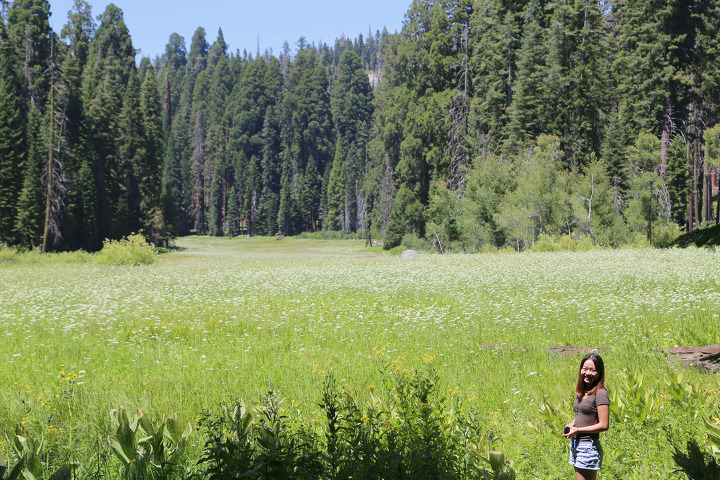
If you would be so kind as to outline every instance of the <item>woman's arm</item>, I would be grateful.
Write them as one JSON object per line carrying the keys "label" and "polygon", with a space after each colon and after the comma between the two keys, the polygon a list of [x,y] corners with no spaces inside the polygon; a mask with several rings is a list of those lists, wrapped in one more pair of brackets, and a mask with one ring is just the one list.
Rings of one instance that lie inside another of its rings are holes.
{"label": "woman's arm", "polygon": [[567,439],[581,433],[594,433],[607,431],[609,427],[609,405],[597,405],[598,417],[598,423],[591,425],[578,428],[574,427],[574,420],[572,425],[569,424],[570,430],[567,434],[563,434]]}

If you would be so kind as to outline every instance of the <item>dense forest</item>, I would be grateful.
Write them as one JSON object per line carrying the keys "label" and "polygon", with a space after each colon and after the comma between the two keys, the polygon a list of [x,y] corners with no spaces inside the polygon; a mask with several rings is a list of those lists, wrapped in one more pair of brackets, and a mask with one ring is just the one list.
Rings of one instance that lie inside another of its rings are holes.
{"label": "dense forest", "polygon": [[188,47],[182,36],[171,34],[164,55],[136,60],[136,52],[121,10],[112,4],[96,18],[86,0],[76,0],[60,33],[50,29],[48,0],[3,0],[0,27],[0,243],[47,250],[98,250],[103,241],[141,232],[159,246],[179,235],[289,235],[326,229],[385,239],[385,247],[397,246],[406,235],[431,241],[439,251],[474,251],[495,247],[527,248],[544,235],[591,239],[596,244],[618,246],[644,239],[661,245],[681,232],[717,222],[715,170],[720,161],[720,42],[720,0],[415,0],[408,8],[401,33],[377,32],[315,45],[303,37],[276,56],[269,52],[229,51],[221,30],[211,44],[203,27],[197,29]]}

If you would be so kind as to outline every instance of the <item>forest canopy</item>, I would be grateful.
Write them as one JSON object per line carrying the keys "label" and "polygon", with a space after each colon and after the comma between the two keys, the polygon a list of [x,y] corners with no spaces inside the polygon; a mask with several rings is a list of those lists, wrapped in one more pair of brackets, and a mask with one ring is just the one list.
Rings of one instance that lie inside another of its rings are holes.
{"label": "forest canopy", "polygon": [[720,29],[720,0],[618,0],[594,2],[575,0],[414,0],[407,10],[401,33],[383,31],[317,44],[302,38],[276,56],[268,52],[230,51],[220,29],[212,43],[201,26],[189,41],[173,32],[162,56],[137,58],[121,9],[111,4],[96,18],[86,0],[76,0],[60,33],[50,29],[48,0],[16,0],[2,3],[0,30],[0,243],[49,250],[98,250],[106,239],[119,239],[138,231],[159,246],[180,235],[289,235],[326,229],[382,238],[386,247],[398,245],[406,234],[431,241],[438,250],[474,251],[498,247],[529,248],[542,238],[565,236],[611,247],[645,241],[664,246],[680,233],[718,222],[716,170],[720,164],[720,57],[717,33]]}

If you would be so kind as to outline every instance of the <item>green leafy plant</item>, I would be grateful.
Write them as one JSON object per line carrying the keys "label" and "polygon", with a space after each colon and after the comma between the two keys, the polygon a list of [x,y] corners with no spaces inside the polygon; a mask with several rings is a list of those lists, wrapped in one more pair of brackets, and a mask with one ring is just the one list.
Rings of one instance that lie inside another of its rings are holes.
{"label": "green leafy plant", "polygon": [[720,454],[720,416],[717,412],[714,416],[709,417],[714,420],[713,422],[706,420],[708,419],[703,418],[703,420],[707,430],[707,438],[711,445],[712,450],[715,455]]}
{"label": "green leafy plant", "polygon": [[13,262],[17,255],[17,251],[13,248],[12,248],[1,242],[0,243],[0,263],[6,262],[9,263]]}
{"label": "green leafy plant", "polygon": [[[45,443],[42,437],[38,444],[28,436],[24,435],[18,427],[12,439],[5,436],[7,443],[11,444],[14,453],[18,460],[12,468],[8,470],[6,462],[2,461],[0,464],[0,480],[35,480],[43,477],[45,472],[45,467],[43,464],[43,452]],[[72,472],[69,467],[65,466],[58,469],[50,478],[50,480],[66,480],[70,478]]]}
{"label": "green leafy plant", "polygon": [[689,440],[687,443],[687,453],[683,452],[676,447],[674,447],[673,459],[679,468],[677,471],[682,472],[687,476],[689,480],[720,480],[720,465],[716,456],[712,453],[706,453],[702,451],[695,440]]}
{"label": "green leafy plant", "polygon": [[565,401],[561,401],[554,405],[549,402],[546,398],[543,398],[540,405],[539,412],[541,420],[541,424],[535,428],[535,425],[527,425],[542,434],[541,428],[544,428],[557,435],[562,435],[562,429],[567,421],[569,420],[569,416],[566,412],[570,410],[568,403]]}
{"label": "green leafy plant", "polygon": [[105,240],[103,247],[95,256],[95,262],[102,265],[132,265],[151,264],[155,262],[156,258],[156,249],[150,244],[148,244],[144,237],[138,234],[132,234],[125,239],[117,240]]}
{"label": "green leafy plant", "polygon": [[637,372],[622,372],[617,375],[616,382],[618,388],[610,389],[610,415],[613,422],[625,423],[631,421],[641,424],[648,422],[654,421],[658,408],[656,401],[658,396],[655,388],[646,388],[643,383],[643,373],[639,371]]}
{"label": "green leafy plant", "polygon": [[124,407],[118,409],[110,411],[110,418],[114,432],[110,440],[110,445],[112,450],[123,465],[122,478],[127,480],[146,479],[160,479],[183,478],[185,473],[184,463],[187,447],[187,440],[192,431],[192,427],[188,424],[184,429],[174,416],[159,424],[151,421],[140,410],[136,413],[131,421]]}
{"label": "green leafy plant", "polygon": [[695,405],[703,396],[701,385],[698,383],[691,383],[684,380],[684,373],[681,371],[677,373],[669,372],[663,382],[667,385],[671,400],[674,404],[683,409],[688,409]]}
{"label": "green leafy plant", "polygon": [[383,478],[387,480],[404,479],[498,479],[507,480],[515,478],[511,464],[505,461],[496,473],[485,469],[488,460],[479,454],[482,441],[471,415],[456,413],[462,405],[447,400],[438,390],[438,378],[434,372],[409,372],[398,369],[388,375],[388,397],[383,400],[373,392],[369,401],[361,403],[347,391],[338,390],[331,375],[325,376],[320,406],[325,414],[325,425],[309,426],[300,418],[286,416],[281,406],[284,402],[273,388],[263,398],[263,402],[253,417],[240,402],[232,411],[224,405],[221,415],[207,415],[202,423],[206,429],[207,441],[201,463],[204,467],[204,474],[209,480],[232,479],[344,478],[363,479]]}
{"label": "green leafy plant", "polygon": [[515,480],[515,472],[512,467],[512,462],[508,461],[507,463],[505,460],[504,455],[501,451],[491,450],[488,455],[488,461],[492,469],[494,476],[494,480]]}

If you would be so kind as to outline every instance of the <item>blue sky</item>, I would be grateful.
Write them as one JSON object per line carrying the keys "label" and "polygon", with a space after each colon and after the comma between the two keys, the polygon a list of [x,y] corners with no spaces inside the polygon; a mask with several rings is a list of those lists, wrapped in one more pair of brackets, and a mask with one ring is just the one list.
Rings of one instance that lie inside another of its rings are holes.
{"label": "blue sky", "polygon": [[[254,55],[257,49],[258,34],[261,52],[271,47],[275,56],[279,55],[284,41],[288,41],[292,51],[296,50],[297,40],[303,35],[311,43],[321,40],[331,45],[343,33],[351,39],[362,33],[365,38],[370,27],[373,33],[385,25],[390,33],[401,30],[403,19],[411,0],[217,0],[117,0],[113,2],[105,0],[89,0],[94,18],[102,13],[110,2],[122,9],[136,49],[142,49],[140,55],[153,57],[163,53],[169,37],[174,32],[184,36],[188,51],[193,34],[198,27],[206,28],[208,42],[212,43],[217,37],[218,28],[222,28],[224,37],[232,52],[246,50]],[[73,5],[74,0],[50,0],[52,15],[50,20],[53,30],[59,32],[67,22],[67,13]]]}

